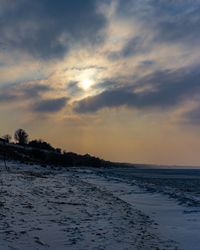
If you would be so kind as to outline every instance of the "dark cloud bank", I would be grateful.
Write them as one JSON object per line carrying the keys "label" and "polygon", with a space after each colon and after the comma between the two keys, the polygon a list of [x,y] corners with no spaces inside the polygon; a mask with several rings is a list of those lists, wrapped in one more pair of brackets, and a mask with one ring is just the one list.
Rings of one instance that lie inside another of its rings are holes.
{"label": "dark cloud bank", "polygon": [[48,92],[52,91],[51,87],[41,84],[12,84],[8,86],[4,86],[0,88],[0,104],[12,103],[13,102],[14,103],[22,101],[29,101],[30,103],[30,109],[32,112],[39,113],[53,113],[58,112],[66,106],[68,99],[67,97],[56,98],[52,98],[44,99],[42,95]]}
{"label": "dark cloud bank", "polygon": [[64,97],[60,98],[56,98],[51,99],[41,100],[33,105],[33,110],[38,113],[54,113],[59,111],[64,108],[66,104],[68,99]]}
{"label": "dark cloud bank", "polygon": [[[200,72],[198,68],[192,69],[187,69],[183,69],[175,70],[176,71],[169,70],[165,70],[152,73],[152,74],[141,79],[138,82],[131,85],[110,90],[105,91],[95,96],[91,96],[86,98],[79,101],[74,104],[74,110],[79,113],[91,113],[106,108],[112,108],[116,107],[125,106],[130,108],[143,109],[157,109],[166,110],[174,107],[181,104],[188,100],[195,99],[200,103],[200,98],[199,94],[200,88]],[[152,90],[145,91],[141,92],[136,92],[137,86],[145,87],[149,85],[153,86]],[[199,115],[200,112],[196,112],[192,114],[193,121],[195,114]]]}
{"label": "dark cloud bank", "polygon": [[0,0],[0,4],[2,8],[0,12],[0,29],[1,33],[0,42],[6,45],[7,49],[11,50],[14,49],[28,53],[35,57],[42,59],[62,58],[70,48],[72,44],[79,43],[97,43],[102,39],[98,36],[98,32],[105,26],[105,20],[102,15],[98,14],[96,11],[96,0],[74,0],[76,1],[61,0],[57,1],[53,0],[36,0],[32,1],[22,0],[15,1],[7,0]]}
{"label": "dark cloud bank", "polygon": [[41,97],[41,94],[45,93],[52,90],[51,87],[43,84],[37,84],[15,83],[16,84],[11,84],[3,86],[0,89],[0,103],[12,102],[25,100],[29,100],[39,98]]}

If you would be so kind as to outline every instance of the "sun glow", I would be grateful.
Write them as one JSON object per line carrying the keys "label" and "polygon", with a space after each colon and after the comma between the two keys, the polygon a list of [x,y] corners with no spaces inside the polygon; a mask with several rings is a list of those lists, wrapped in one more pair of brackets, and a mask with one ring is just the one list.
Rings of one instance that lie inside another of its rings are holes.
{"label": "sun glow", "polygon": [[90,88],[92,84],[91,80],[87,79],[83,80],[81,83],[81,87],[85,90],[91,89]]}

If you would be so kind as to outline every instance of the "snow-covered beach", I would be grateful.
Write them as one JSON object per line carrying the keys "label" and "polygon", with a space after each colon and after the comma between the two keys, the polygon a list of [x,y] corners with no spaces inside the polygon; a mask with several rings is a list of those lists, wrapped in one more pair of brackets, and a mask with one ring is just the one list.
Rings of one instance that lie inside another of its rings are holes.
{"label": "snow-covered beach", "polygon": [[[183,249],[188,250],[195,250],[200,248],[200,242],[198,235],[200,228],[200,221],[198,217],[200,210],[198,199],[198,186],[195,193],[189,186],[198,185],[200,178],[198,174],[179,173],[171,174],[164,172],[149,172],[144,170],[124,169],[102,169],[82,168],[54,169],[35,165],[31,166],[13,162],[8,164],[10,168],[9,172],[5,171],[2,163],[0,177],[0,215],[1,219],[0,230],[0,250],[14,249],[18,250],[41,249],[63,250],[68,249],[121,249],[146,250],[150,249],[161,250]],[[180,183],[183,178],[190,179],[189,185],[185,180],[187,190],[184,191]],[[172,178],[174,184],[177,180],[178,185],[171,185]],[[159,184],[160,179],[163,185]]]}

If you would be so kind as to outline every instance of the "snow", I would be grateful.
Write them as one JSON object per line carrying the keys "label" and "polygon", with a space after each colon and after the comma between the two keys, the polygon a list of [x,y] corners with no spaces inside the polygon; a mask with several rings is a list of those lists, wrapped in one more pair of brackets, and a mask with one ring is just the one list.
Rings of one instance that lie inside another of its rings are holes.
{"label": "snow", "polygon": [[95,175],[91,175],[86,178],[88,182],[92,183],[100,188],[104,190],[109,190],[112,194],[126,202],[150,217],[157,225],[157,227],[161,235],[173,240],[177,242],[182,249],[189,250],[200,250],[200,240],[199,236],[200,228],[200,220],[199,216],[200,210],[199,208],[194,209],[184,207],[180,205],[173,199],[165,196],[159,193],[151,193],[141,188],[136,185],[130,185],[126,183],[123,183],[121,179],[114,179],[116,180],[100,177],[96,177]]}
{"label": "snow", "polygon": [[[180,212],[182,208],[173,200],[161,194],[153,194],[146,191],[133,183],[129,183],[122,179],[105,176],[100,175],[95,169],[89,168],[82,169],[76,168],[61,169],[43,168],[37,165],[29,166],[13,162],[7,164],[10,168],[10,172],[4,171],[3,164],[0,164],[2,170],[0,174],[0,216],[1,220],[0,229],[0,250],[14,249],[18,250],[47,249],[57,250],[102,249],[115,249],[148,250],[152,249],[159,250],[171,250],[180,249],[186,246],[184,240],[179,237],[182,233],[187,236],[187,240],[195,243],[196,235],[192,233],[199,231],[199,222],[195,222],[198,213],[190,213],[184,208],[185,213]],[[192,229],[191,234],[188,233],[189,228],[189,224]],[[185,230],[181,230],[180,226],[185,227]],[[178,234],[174,239],[174,232]],[[195,245],[199,246],[199,242],[197,241]],[[196,248],[183,248],[188,250]],[[191,218],[191,224],[187,223]],[[172,233],[168,233],[176,227]],[[186,221],[182,220],[184,217]]]}

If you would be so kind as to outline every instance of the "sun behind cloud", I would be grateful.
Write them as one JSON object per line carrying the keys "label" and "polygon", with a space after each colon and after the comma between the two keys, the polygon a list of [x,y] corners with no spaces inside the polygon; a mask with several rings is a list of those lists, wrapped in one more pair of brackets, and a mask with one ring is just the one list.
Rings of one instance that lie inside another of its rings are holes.
{"label": "sun behind cloud", "polygon": [[85,90],[85,91],[90,89],[92,85],[92,81],[88,79],[84,79],[81,83],[82,84],[80,84],[82,89]]}

